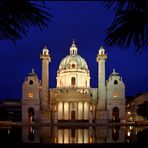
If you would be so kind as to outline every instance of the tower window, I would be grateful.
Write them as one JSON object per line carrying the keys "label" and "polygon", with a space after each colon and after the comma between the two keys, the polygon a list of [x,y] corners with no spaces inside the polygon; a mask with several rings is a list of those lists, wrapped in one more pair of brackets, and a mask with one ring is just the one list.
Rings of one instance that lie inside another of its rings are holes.
{"label": "tower window", "polygon": [[30,85],[33,85],[33,81],[31,79],[29,82]]}
{"label": "tower window", "polygon": [[28,93],[29,98],[33,98],[34,94],[31,92]]}
{"label": "tower window", "polygon": [[72,77],[71,80],[71,85],[74,86],[75,84],[75,77]]}
{"label": "tower window", "polygon": [[118,82],[116,79],[114,82],[115,85],[119,83]]}
{"label": "tower window", "polygon": [[72,68],[75,68],[75,64],[72,64]]}
{"label": "tower window", "polygon": [[119,96],[118,92],[114,92],[113,97],[115,98]]}

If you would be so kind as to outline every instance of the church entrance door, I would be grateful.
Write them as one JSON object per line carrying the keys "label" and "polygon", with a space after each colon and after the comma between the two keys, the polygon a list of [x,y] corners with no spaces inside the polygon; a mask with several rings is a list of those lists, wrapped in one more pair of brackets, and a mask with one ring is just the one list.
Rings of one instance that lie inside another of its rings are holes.
{"label": "church entrance door", "polygon": [[119,108],[115,107],[114,106],[112,113],[112,121],[115,122],[120,122],[119,113]]}
{"label": "church entrance door", "polygon": [[71,111],[71,119],[74,120],[75,120],[75,111]]}

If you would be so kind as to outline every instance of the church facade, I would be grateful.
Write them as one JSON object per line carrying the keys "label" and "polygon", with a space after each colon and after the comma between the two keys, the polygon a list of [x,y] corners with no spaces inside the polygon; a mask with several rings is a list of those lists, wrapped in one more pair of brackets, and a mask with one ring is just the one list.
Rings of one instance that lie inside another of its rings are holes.
{"label": "church facade", "polygon": [[35,122],[49,122],[56,123],[68,121],[89,122],[87,123],[100,122],[125,122],[125,86],[120,75],[114,69],[108,80],[105,79],[105,63],[107,59],[107,55],[104,48],[100,47],[97,55],[96,60],[98,64],[98,73],[95,74],[98,75],[98,88],[90,88],[90,72],[87,64],[84,58],[81,57],[78,53],[78,49],[74,41],[73,42],[68,55],[64,58],[62,60],[57,71],[56,82],[57,80],[56,88],[50,88],[49,84],[50,70],[49,66],[51,61],[49,50],[45,47],[44,47],[40,56],[42,63],[42,80],[39,80],[37,75],[35,74],[34,70],[26,76],[25,80],[22,86],[22,122],[28,123]]}

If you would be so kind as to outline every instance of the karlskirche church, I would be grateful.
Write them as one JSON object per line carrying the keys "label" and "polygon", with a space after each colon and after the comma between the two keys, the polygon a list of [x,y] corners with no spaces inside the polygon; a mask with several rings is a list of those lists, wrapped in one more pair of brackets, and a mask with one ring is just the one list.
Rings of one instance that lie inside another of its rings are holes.
{"label": "karlskirche church", "polygon": [[35,74],[34,70],[26,76],[25,80],[22,86],[22,122],[27,123],[33,123],[31,122],[40,123],[46,123],[50,122],[53,123],[57,123],[69,121],[76,122],[74,121],[81,122],[91,123],[98,122],[125,122],[125,86],[120,75],[114,69],[110,76],[108,80],[105,79],[105,63],[107,59],[107,55],[104,48],[101,46],[96,57],[96,61],[98,64],[98,73],[95,74],[98,75],[98,88],[90,88],[90,82],[91,78],[89,69],[86,61],[78,53],[78,49],[73,39],[73,42],[70,48],[69,53],[61,62],[57,71],[56,82],[56,88],[50,88],[49,84],[50,70],[50,65],[51,59],[49,51],[45,46],[40,54],[40,58],[42,63],[42,80],[39,80],[37,75]]}

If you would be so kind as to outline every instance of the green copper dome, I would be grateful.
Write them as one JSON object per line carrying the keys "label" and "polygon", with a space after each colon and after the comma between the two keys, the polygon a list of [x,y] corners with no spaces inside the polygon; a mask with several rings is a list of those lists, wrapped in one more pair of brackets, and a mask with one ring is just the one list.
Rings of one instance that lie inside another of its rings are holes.
{"label": "green copper dome", "polygon": [[61,70],[70,69],[79,69],[88,71],[88,67],[86,62],[84,58],[83,58],[79,55],[77,53],[78,50],[74,42],[74,39],[72,45],[70,48],[70,54],[65,57],[61,62],[59,68],[60,72]]}
{"label": "green copper dome", "polygon": [[[88,67],[86,62],[84,58],[83,58],[79,55],[71,55],[71,54],[67,56],[61,61],[59,68],[59,70],[68,69],[74,68],[78,69],[88,70]],[[72,68],[72,64],[75,64],[75,66],[73,67]]]}

